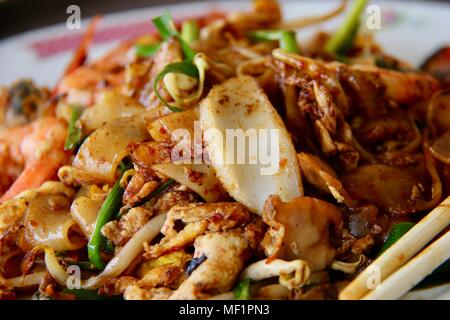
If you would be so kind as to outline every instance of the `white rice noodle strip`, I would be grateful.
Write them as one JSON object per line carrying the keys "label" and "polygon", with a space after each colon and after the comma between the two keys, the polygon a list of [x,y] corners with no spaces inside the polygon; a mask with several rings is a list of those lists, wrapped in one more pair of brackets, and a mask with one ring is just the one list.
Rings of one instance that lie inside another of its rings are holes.
{"label": "white rice noodle strip", "polygon": [[160,232],[166,218],[166,214],[162,214],[155,217],[148,222],[138,231],[132,237],[120,251],[107,265],[101,274],[90,278],[86,281],[83,287],[87,289],[94,289],[99,287],[105,283],[109,279],[119,276],[124,271],[143,249],[143,243],[154,239]]}
{"label": "white rice noodle strip", "polygon": [[47,271],[40,271],[42,272],[37,272],[23,276],[15,277],[16,278],[5,279],[5,283],[8,288],[17,288],[34,286],[39,285],[41,279],[45,276],[46,272]]}
{"label": "white rice noodle strip", "polygon": [[61,265],[59,263],[55,255],[55,254],[54,250],[49,247],[45,249],[45,263],[47,270],[50,274],[58,283],[59,284],[63,286],[66,286],[68,275]]}

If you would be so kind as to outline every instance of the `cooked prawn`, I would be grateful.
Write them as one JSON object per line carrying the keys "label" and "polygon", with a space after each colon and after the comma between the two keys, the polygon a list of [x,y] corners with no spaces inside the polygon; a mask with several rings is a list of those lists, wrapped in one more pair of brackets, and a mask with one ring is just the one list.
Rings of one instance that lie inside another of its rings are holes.
{"label": "cooked prawn", "polygon": [[90,26],[88,31],[77,53],[59,82],[56,88],[56,93],[59,95],[67,94],[67,99],[69,103],[75,103],[83,105],[91,105],[95,100],[96,93],[107,86],[115,87],[123,83],[124,77],[124,67],[127,61],[127,53],[131,46],[131,42],[126,42],[121,44],[115,49],[99,59],[90,64],[83,64],[87,57],[86,51],[89,44],[92,40],[93,29],[97,21],[95,19]]}
{"label": "cooked prawn", "polygon": [[114,87],[120,85],[123,79],[123,73],[116,74],[112,73],[107,73],[96,69],[90,66],[81,66],[63,78],[57,88],[57,92],[60,96],[66,94],[68,103],[83,105],[92,105],[96,100],[96,93],[108,86]]}
{"label": "cooked prawn", "polygon": [[375,67],[367,65],[352,65],[349,70],[361,70],[369,75],[372,74],[378,76],[385,87],[386,96],[396,102],[402,104],[409,104],[430,98],[439,88],[439,82],[432,76],[424,73],[416,72],[402,72]]}
{"label": "cooked prawn", "polygon": [[2,151],[7,152],[11,160],[15,166],[23,165],[23,170],[7,191],[0,199],[0,202],[13,198],[22,191],[38,187],[44,182],[48,180],[56,173],[58,168],[69,160],[69,155],[63,150],[67,129],[65,122],[54,117],[45,117],[24,126],[16,127],[3,131],[0,135],[0,144],[6,147]]}
{"label": "cooked prawn", "polygon": [[295,54],[289,53],[280,49],[272,51],[275,58],[292,67],[315,79],[320,75],[320,72],[325,72],[339,74],[339,68],[348,69],[349,73],[360,71],[365,73],[369,76],[377,76],[385,88],[385,94],[387,98],[400,104],[409,104],[430,98],[439,88],[439,84],[437,80],[431,76],[423,73],[415,72],[402,72],[380,68],[368,65],[352,65],[350,66],[335,62],[329,63],[321,63],[306,57]]}

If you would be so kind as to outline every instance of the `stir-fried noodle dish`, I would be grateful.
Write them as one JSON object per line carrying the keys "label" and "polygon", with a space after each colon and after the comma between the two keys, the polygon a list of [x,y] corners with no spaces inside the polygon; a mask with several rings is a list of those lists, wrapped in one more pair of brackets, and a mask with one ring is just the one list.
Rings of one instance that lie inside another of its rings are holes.
{"label": "stir-fried noodle dish", "polygon": [[[450,47],[440,49],[418,68],[410,65],[378,45],[373,34],[362,22],[367,0],[345,1],[330,12],[284,21],[277,1],[255,0],[247,11],[211,13],[178,21],[167,11],[149,19],[149,34],[123,42],[97,61],[87,60],[89,48],[101,18],[93,17],[76,52],[54,87],[42,87],[28,79],[20,79],[0,91],[0,299],[30,298],[35,299],[336,299],[341,291],[384,250],[450,194]],[[320,23],[344,15],[343,23],[330,33],[320,31]],[[295,31],[312,26],[317,31],[308,41],[297,39]]]}

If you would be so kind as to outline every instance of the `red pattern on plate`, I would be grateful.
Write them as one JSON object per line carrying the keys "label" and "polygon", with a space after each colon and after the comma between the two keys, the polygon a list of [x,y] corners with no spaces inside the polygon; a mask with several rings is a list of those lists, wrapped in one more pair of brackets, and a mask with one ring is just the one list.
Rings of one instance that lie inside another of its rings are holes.
{"label": "red pattern on plate", "polygon": [[[119,40],[122,40],[134,38],[155,32],[155,30],[150,18],[143,21],[140,21],[100,28],[96,31],[94,36],[93,45],[103,44]],[[60,53],[75,50],[79,44],[83,36],[83,32],[78,32],[75,34],[67,34],[59,36],[56,36],[31,42],[29,45],[39,59],[45,59]],[[215,11],[207,15],[195,16],[194,17],[199,20],[199,25],[203,25],[210,21],[223,17],[224,13],[220,11]],[[179,17],[175,20],[177,24],[189,17]]]}

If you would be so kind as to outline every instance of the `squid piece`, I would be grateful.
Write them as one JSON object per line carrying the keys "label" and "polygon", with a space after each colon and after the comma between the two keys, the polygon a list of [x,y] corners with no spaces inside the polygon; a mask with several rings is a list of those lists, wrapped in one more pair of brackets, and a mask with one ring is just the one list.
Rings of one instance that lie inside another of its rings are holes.
{"label": "squid piece", "polygon": [[[196,238],[207,231],[225,231],[246,225],[250,222],[251,218],[250,212],[241,204],[233,202],[231,203],[216,203],[200,204],[196,203],[185,206],[175,206],[168,212],[166,220],[161,230],[165,237],[157,244],[153,246],[145,246],[146,251],[145,258],[155,258],[167,253],[175,251],[185,247],[193,243]],[[179,232],[174,230],[176,221],[180,221],[187,225]]]}
{"label": "squid piece", "polygon": [[[204,133],[204,138],[211,163],[224,187],[233,198],[242,203],[253,212],[261,214],[265,199],[270,195],[275,194],[279,195],[283,200],[288,201],[303,194],[303,190],[299,166],[295,159],[296,153],[289,134],[286,129],[282,120],[254,78],[242,76],[227,81],[214,87],[200,105],[200,116]],[[261,128],[269,132],[265,137],[261,133]],[[264,160],[266,156],[261,154],[265,152],[269,158]],[[228,136],[226,145],[223,138]],[[278,142],[273,139],[278,134]],[[231,131],[234,137],[229,137]],[[269,160],[267,165],[262,163]],[[247,145],[246,138],[250,141]],[[270,149],[270,156],[267,154]]]}
{"label": "squid piece", "polygon": [[208,225],[207,221],[202,220],[187,224],[180,232],[165,237],[157,244],[150,246],[146,243],[144,246],[145,252],[144,257],[148,259],[153,259],[158,258],[164,255],[184,248],[192,244],[197,237],[206,232]]}
{"label": "squid piece", "polygon": [[254,263],[245,268],[240,275],[240,279],[244,279],[249,278],[254,281],[258,281],[275,277],[279,277],[280,284],[291,290],[300,288],[309,283],[311,271],[307,262],[302,260],[285,261],[280,259],[276,259],[272,261],[265,259]]}
{"label": "squid piece", "polygon": [[299,197],[289,202],[282,202],[278,196],[272,196],[268,198],[264,207],[263,218],[264,222],[270,226],[262,242],[262,246],[269,257],[268,262],[272,261],[277,258],[289,261],[299,259],[307,261],[312,271],[319,271],[324,269],[332,263],[336,254],[336,250],[332,243],[332,237],[338,237],[342,230],[343,220],[341,211],[333,205],[321,200],[309,197]]}
{"label": "squid piece", "polygon": [[243,225],[250,222],[251,216],[250,212],[241,204],[236,202],[231,202],[227,203],[220,203],[200,204],[196,203],[185,206],[177,206],[172,208],[169,212],[165,223],[161,231],[164,235],[169,235],[174,233],[175,221],[179,220],[186,224],[189,223],[205,220],[208,222],[208,229],[211,231],[226,231]]}
{"label": "squid piece", "polygon": [[227,232],[213,232],[197,237],[194,244],[195,248],[194,259],[205,255],[206,258],[179,287],[170,297],[171,300],[200,299],[204,299],[230,290],[234,284],[247,259],[248,255],[249,246],[247,242],[238,232],[229,231]]}

